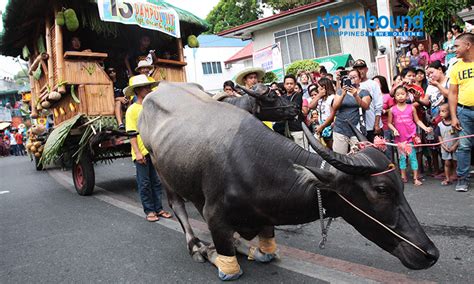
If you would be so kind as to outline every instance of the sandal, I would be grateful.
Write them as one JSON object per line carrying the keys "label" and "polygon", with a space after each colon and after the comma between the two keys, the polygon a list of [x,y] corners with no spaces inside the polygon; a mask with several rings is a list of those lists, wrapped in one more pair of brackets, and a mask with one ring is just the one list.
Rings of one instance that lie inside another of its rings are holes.
{"label": "sandal", "polygon": [[147,214],[146,219],[149,222],[155,222],[159,220],[159,217],[153,212],[151,212]]}
{"label": "sandal", "polygon": [[157,213],[157,217],[158,216],[165,218],[172,218],[172,216],[169,212],[162,210],[161,211]]}
{"label": "sandal", "polygon": [[403,177],[401,178],[403,183],[407,183],[408,182],[408,178],[407,177]]}
{"label": "sandal", "polygon": [[451,181],[449,180],[443,180],[441,183],[442,186],[446,186],[451,184]]}
{"label": "sandal", "polygon": [[418,179],[414,179],[413,182],[415,186],[421,186],[423,183]]}

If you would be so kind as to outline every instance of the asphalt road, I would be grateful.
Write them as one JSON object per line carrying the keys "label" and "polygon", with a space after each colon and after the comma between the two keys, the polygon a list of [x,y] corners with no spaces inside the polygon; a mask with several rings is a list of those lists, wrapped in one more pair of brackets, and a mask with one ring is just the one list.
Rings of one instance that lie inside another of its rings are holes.
{"label": "asphalt road", "polygon": [[[27,157],[9,157],[0,159],[0,283],[106,282],[162,283],[167,282],[218,282],[216,269],[208,263],[202,264],[193,262],[186,250],[184,238],[177,223],[169,220],[162,220],[154,224],[146,222],[137,197],[133,164],[127,159],[117,160],[112,165],[96,165],[96,191],[92,197],[80,197],[73,190],[71,173],[56,168],[37,173]],[[271,266],[248,262],[243,256],[238,259],[245,273],[239,281],[248,282],[315,283],[330,282],[339,283],[407,282],[412,281],[431,281],[443,283],[470,283],[474,277],[473,268],[474,211],[473,192],[457,193],[451,188],[441,187],[438,180],[427,180],[422,188],[407,187],[405,192],[408,200],[418,218],[440,251],[440,258],[437,264],[428,270],[412,271],[406,268],[396,259],[359,235],[353,228],[341,219],[336,220],[331,227],[326,249],[322,250],[317,247],[320,237],[319,222],[299,227],[285,227],[277,230],[277,242],[281,245],[282,259]],[[198,233],[205,239],[209,237],[199,216],[192,206],[188,207]]]}

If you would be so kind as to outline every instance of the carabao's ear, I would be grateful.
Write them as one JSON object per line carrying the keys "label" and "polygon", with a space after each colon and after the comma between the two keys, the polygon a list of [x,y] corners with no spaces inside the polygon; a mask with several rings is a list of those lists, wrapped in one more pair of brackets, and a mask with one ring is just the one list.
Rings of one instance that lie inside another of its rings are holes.
{"label": "carabao's ear", "polygon": [[338,192],[342,191],[338,188],[336,180],[336,175],[331,172],[316,167],[306,166],[295,165],[295,168],[299,171],[306,177],[308,182],[314,183],[317,189],[331,191]]}

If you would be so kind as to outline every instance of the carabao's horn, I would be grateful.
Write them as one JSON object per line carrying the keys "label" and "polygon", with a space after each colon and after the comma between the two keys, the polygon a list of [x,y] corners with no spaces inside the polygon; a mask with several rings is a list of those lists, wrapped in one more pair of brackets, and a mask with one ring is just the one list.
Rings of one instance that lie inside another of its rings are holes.
{"label": "carabao's horn", "polygon": [[351,175],[360,174],[365,175],[375,173],[380,171],[372,161],[366,156],[362,154],[359,154],[355,156],[342,155],[331,150],[324,146],[313,136],[311,132],[303,121],[302,125],[304,133],[307,138],[309,143],[314,150],[326,161],[337,169],[341,171]]}

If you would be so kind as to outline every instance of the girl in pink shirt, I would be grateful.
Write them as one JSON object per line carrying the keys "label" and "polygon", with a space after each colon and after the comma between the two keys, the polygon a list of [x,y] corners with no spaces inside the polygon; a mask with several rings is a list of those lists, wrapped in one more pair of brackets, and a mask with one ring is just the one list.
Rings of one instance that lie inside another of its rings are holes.
{"label": "girl in pink shirt", "polygon": [[[418,178],[418,164],[415,150],[413,146],[413,139],[416,134],[416,124],[418,126],[427,132],[431,132],[432,128],[425,125],[418,117],[415,109],[412,104],[407,104],[408,94],[408,90],[403,86],[398,86],[394,92],[394,96],[396,104],[389,110],[388,117],[388,127],[392,130],[395,137],[395,143],[405,142],[410,144],[411,152],[408,156],[413,174],[414,185],[419,186],[423,184]],[[407,176],[406,172],[407,162],[407,154],[399,151],[399,164],[401,172],[402,181],[407,182]]]}

